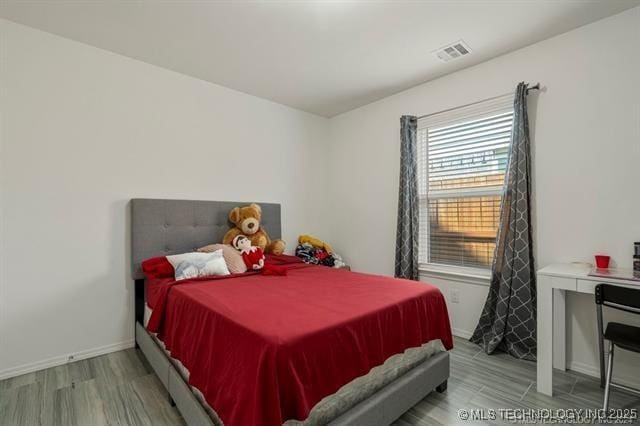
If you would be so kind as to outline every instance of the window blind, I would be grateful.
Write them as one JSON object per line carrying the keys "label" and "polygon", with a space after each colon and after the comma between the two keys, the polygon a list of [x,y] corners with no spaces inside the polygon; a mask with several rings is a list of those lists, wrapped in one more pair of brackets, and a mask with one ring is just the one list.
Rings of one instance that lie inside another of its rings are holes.
{"label": "window blind", "polygon": [[420,262],[478,268],[489,268],[492,261],[499,219],[501,198],[508,159],[514,113],[510,107],[498,111],[476,114],[472,117],[448,122],[440,122],[436,125],[418,126],[418,170],[420,206]]}

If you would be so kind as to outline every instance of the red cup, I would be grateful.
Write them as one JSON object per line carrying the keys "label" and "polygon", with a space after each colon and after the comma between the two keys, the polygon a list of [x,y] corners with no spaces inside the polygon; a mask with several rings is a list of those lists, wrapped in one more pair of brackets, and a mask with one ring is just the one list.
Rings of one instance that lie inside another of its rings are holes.
{"label": "red cup", "polygon": [[600,269],[608,269],[610,261],[610,256],[604,255],[595,255],[596,267]]}

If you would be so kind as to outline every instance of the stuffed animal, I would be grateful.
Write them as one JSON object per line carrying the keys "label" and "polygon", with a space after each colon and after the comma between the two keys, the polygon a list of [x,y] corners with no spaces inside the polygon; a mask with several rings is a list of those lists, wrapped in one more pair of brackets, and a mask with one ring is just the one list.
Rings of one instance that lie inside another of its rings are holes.
{"label": "stuffed animal", "polygon": [[316,248],[322,249],[330,255],[333,253],[331,246],[327,243],[313,236],[309,235],[300,235],[298,240],[298,244],[301,245],[307,243],[311,245]]}
{"label": "stuffed animal", "polygon": [[239,235],[245,235],[250,241],[252,245],[258,247],[268,254],[281,255],[284,251],[286,243],[282,240],[271,240],[267,233],[262,227],[260,223],[262,211],[258,204],[253,204],[246,206],[233,208],[229,214],[229,219],[235,226],[226,233],[223,239],[223,244],[231,244],[234,238]]}
{"label": "stuffed animal", "polygon": [[250,240],[244,235],[237,235],[232,241],[232,246],[241,253],[244,262],[249,270],[255,271],[259,271],[264,275],[270,275],[287,276],[287,269],[282,266],[279,266],[271,263],[267,263],[262,249],[256,246],[252,246]]}
{"label": "stuffed animal", "polygon": [[246,265],[249,270],[260,270],[264,267],[265,258],[263,250],[259,247],[251,245],[251,241],[244,235],[238,235],[232,239],[232,246],[241,253],[243,259]]}

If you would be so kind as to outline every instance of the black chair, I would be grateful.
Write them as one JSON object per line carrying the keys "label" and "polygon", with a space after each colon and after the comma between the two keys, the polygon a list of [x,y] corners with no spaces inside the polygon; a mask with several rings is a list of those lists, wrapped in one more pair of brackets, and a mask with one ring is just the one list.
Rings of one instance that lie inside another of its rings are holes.
{"label": "black chair", "polygon": [[[638,394],[640,391],[620,384],[612,383],[614,346],[634,352],[640,353],[640,327],[613,322],[608,323],[606,329],[603,334],[603,328],[602,305],[634,314],[640,314],[640,288],[636,289],[605,284],[598,284],[595,289],[595,300],[597,307],[600,359],[601,385],[605,387],[603,409],[608,411],[610,388],[614,387]],[[605,379],[604,371],[604,339],[609,340],[609,355]]]}

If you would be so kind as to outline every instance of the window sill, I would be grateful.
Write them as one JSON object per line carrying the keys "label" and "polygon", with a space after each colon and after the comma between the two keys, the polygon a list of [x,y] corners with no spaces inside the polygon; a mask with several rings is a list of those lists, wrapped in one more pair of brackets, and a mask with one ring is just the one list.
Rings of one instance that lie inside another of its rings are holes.
{"label": "window sill", "polygon": [[427,264],[421,264],[419,270],[421,276],[439,278],[466,283],[486,286],[490,286],[491,272],[487,270],[450,266]]}

